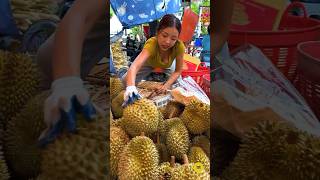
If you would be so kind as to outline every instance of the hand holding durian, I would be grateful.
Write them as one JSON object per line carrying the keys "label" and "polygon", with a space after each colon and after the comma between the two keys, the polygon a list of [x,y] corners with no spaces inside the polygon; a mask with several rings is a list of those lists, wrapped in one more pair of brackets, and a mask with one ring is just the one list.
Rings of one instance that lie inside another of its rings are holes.
{"label": "hand holding durian", "polygon": [[45,106],[44,113],[44,120],[47,127],[42,133],[39,138],[40,146],[44,146],[53,141],[57,138],[57,137],[63,130],[65,128],[70,132],[75,132],[76,128],[76,113],[81,112],[88,121],[96,117],[96,110],[94,106],[90,100],[89,95],[87,91],[84,87],[81,78],[74,76],[69,76],[71,77],[66,77],[55,80],[52,84],[52,93],[46,100],[44,106]]}

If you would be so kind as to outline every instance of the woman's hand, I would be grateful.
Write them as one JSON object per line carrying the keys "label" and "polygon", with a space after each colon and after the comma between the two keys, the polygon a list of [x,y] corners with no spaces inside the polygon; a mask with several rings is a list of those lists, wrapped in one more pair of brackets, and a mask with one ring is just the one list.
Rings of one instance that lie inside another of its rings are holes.
{"label": "woman's hand", "polygon": [[161,85],[157,87],[156,88],[155,90],[157,94],[165,94],[170,87],[171,86],[166,85],[168,84],[164,84],[162,85]]}

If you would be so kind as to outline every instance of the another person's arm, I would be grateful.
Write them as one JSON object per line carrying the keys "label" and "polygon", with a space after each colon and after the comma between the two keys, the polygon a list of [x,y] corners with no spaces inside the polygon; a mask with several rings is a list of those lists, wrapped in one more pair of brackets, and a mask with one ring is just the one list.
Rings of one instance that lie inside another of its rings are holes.
{"label": "another person's arm", "polygon": [[214,5],[213,26],[213,51],[214,55],[219,52],[224,44],[227,40],[229,33],[229,29],[231,22],[233,10],[233,6],[234,0],[216,0],[215,4]]}
{"label": "another person's arm", "polygon": [[103,16],[105,11],[105,0],[91,0],[90,2],[86,0],[77,0],[66,14],[56,30],[55,37],[53,53],[53,78],[56,79],[67,76],[80,76],[80,65],[82,50],[83,43],[86,35],[91,28],[99,17]]}

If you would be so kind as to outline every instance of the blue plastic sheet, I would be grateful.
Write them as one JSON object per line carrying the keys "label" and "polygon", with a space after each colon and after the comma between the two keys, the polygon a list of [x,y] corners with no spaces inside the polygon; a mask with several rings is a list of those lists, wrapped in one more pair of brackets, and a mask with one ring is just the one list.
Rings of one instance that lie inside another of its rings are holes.
{"label": "blue plastic sheet", "polygon": [[19,31],[16,26],[13,18],[10,6],[10,4],[9,0],[0,0],[0,35],[5,36],[15,36],[19,34]]}
{"label": "blue plastic sheet", "polygon": [[129,28],[133,26],[154,21],[154,20],[159,19],[166,14],[170,14],[175,13],[179,11],[181,6],[181,0],[111,0],[110,2],[111,6],[113,9],[119,20],[124,28]]}

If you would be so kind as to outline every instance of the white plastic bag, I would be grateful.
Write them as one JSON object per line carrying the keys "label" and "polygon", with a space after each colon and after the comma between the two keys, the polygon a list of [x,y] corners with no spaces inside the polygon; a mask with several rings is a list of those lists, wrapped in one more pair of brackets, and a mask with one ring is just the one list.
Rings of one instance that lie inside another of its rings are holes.
{"label": "white plastic bag", "polygon": [[[299,93],[291,84],[277,69],[258,48],[251,45],[243,47],[231,58],[221,61],[222,65],[221,70],[213,83],[214,99],[223,98],[230,107],[236,109],[238,113],[242,113],[241,117],[245,117],[242,112],[252,113],[263,109],[267,109],[274,113],[277,120],[281,119],[285,121],[289,122],[299,129],[303,130],[315,135],[320,136],[320,124],[313,112]],[[230,118],[220,119],[221,118],[214,119],[219,125],[237,135],[242,136],[245,131],[249,129],[247,125],[240,125],[247,122],[243,120],[234,118],[239,116],[227,116]],[[246,130],[239,128],[240,127],[246,127]],[[222,121],[232,121],[227,123]],[[270,115],[270,112],[265,113]]]}

